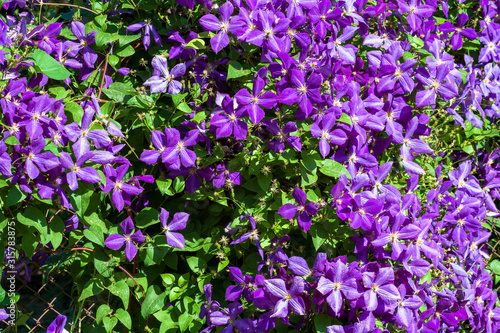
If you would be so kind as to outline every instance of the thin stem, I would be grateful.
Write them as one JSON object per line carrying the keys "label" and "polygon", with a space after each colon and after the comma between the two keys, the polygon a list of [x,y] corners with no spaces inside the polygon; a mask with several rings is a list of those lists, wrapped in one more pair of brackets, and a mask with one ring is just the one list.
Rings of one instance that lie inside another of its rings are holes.
{"label": "thin stem", "polygon": [[39,3],[34,5],[43,6],[43,5],[56,6],[62,6],[73,7],[77,8],[91,12],[96,15],[98,15],[100,14],[88,8],[83,7],[78,5],[63,3],[52,3],[50,2],[46,3],[42,1]]}
{"label": "thin stem", "polygon": [[104,86],[105,77],[107,70],[109,55],[109,51],[106,55],[104,70],[99,89],[99,91],[97,99],[100,100],[100,97],[102,92],[103,84]]}
{"label": "thin stem", "polygon": [[129,276],[135,283],[140,288],[144,298],[145,298],[145,294],[143,289],[141,285],[139,284],[138,283],[135,279],[126,269],[121,266],[118,266],[118,268],[119,268]]}

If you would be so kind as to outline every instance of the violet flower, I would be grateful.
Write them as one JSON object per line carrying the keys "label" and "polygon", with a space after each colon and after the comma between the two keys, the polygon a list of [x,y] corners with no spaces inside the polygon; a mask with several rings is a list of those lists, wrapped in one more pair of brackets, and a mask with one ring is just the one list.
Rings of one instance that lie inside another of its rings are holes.
{"label": "violet flower", "polygon": [[342,314],[344,306],[344,298],[351,300],[358,298],[361,294],[358,290],[358,284],[355,276],[349,274],[347,266],[339,260],[337,260],[330,269],[328,269],[325,275],[320,278],[317,286],[317,290],[326,297],[326,300],[328,304],[334,312],[337,317]]}
{"label": "violet flower", "polygon": [[379,268],[378,273],[367,271],[363,273],[363,284],[368,290],[364,294],[364,298],[367,311],[375,311],[377,308],[379,303],[376,296],[379,296],[382,302],[388,305],[397,301],[400,297],[398,289],[394,286],[394,271],[392,267]]}
{"label": "violet flower", "polygon": [[56,319],[48,326],[46,333],[61,333],[65,332],[64,326],[65,326],[67,321],[67,317],[63,315],[58,315]]}
{"label": "violet flower", "polygon": [[119,166],[116,170],[112,168],[105,168],[104,172],[106,179],[106,184],[103,190],[106,194],[113,190],[112,197],[112,201],[114,205],[118,210],[118,211],[122,211],[126,200],[129,205],[130,203],[129,195],[139,195],[143,190],[135,186],[131,185],[124,181],[125,174],[128,172],[129,165],[126,164]]}
{"label": "violet flower", "polygon": [[125,243],[125,255],[128,261],[132,261],[136,255],[138,251],[137,246],[132,242],[143,243],[146,239],[140,230],[134,231],[135,227],[131,218],[127,216],[127,218],[119,224],[122,229],[125,235],[113,234],[107,237],[105,241],[105,246],[113,250],[118,250],[122,248]]}
{"label": "violet flower", "polygon": [[274,297],[279,298],[275,306],[271,317],[286,318],[289,314],[289,307],[296,313],[300,315],[305,315],[305,306],[304,301],[300,296],[304,291],[304,282],[303,278],[297,276],[293,278],[291,286],[287,289],[285,282],[281,279],[277,278],[266,280],[264,282],[265,288],[268,293]]}
{"label": "violet flower", "polygon": [[170,213],[163,208],[161,208],[159,219],[162,225],[166,236],[167,242],[170,246],[182,249],[185,247],[185,243],[184,236],[180,233],[173,231],[178,231],[186,229],[186,224],[189,217],[189,214],[183,212],[175,213],[173,219],[168,225],[167,222]]}
{"label": "violet flower", "polygon": [[145,21],[133,24],[127,27],[127,31],[137,31],[143,28],[144,27],[145,28],[144,32],[143,41],[144,48],[147,50],[149,48],[150,42],[150,37],[151,33],[153,35],[153,39],[157,45],[163,46],[162,45],[161,38],[157,32],[152,24],[150,19],[145,20]]}
{"label": "violet flower", "polygon": [[251,96],[247,89],[242,89],[237,92],[235,96],[238,104],[242,106],[242,111],[248,114],[251,120],[255,124],[259,123],[264,118],[265,114],[261,107],[262,106],[270,110],[279,100],[275,93],[269,91],[263,92],[265,85],[265,81],[258,76],[253,83],[253,92]]}
{"label": "violet flower", "polygon": [[234,303],[230,303],[227,310],[221,309],[221,310],[212,312],[210,316],[210,320],[213,325],[218,326],[228,325],[221,332],[228,333],[234,333],[236,328],[238,332],[245,333],[250,333],[254,332],[252,320],[248,318],[242,319],[237,319],[238,316],[243,313],[243,308],[241,304],[237,302],[232,302]]}
{"label": "violet flower", "polygon": [[173,95],[178,94],[182,89],[182,82],[173,79],[183,76],[185,74],[186,68],[184,64],[176,64],[169,73],[168,69],[167,58],[160,55],[156,55],[152,61],[152,65],[154,69],[154,75],[145,82],[144,81],[144,86],[149,86],[151,90],[151,93],[166,92]]}
{"label": "violet flower", "polygon": [[439,30],[443,32],[447,32],[448,33],[453,32],[451,40],[452,50],[459,50],[463,45],[463,41],[462,36],[468,38],[466,39],[473,40],[479,37],[473,28],[463,28],[467,22],[469,18],[466,13],[459,13],[457,19],[457,27],[453,26],[448,20],[439,26]]}
{"label": "violet flower", "polygon": [[73,163],[71,157],[68,153],[64,152],[60,152],[61,165],[65,168],[71,171],[66,174],[66,178],[68,182],[69,188],[74,191],[78,188],[77,177],[87,183],[92,184],[97,183],[101,181],[101,177],[97,171],[92,167],[80,167],[92,157],[92,153],[87,153],[83,155],[77,159],[76,163]]}
{"label": "violet flower", "polygon": [[293,219],[299,211],[298,220],[298,224],[301,229],[305,232],[307,232],[311,225],[312,221],[311,216],[316,215],[318,209],[316,205],[312,202],[306,204],[307,196],[302,190],[296,187],[292,194],[298,205],[288,203],[284,205],[278,210],[277,214],[281,216],[286,219]]}
{"label": "violet flower", "polygon": [[230,17],[234,10],[234,6],[228,1],[219,7],[219,13],[221,16],[221,20],[217,19],[217,17],[212,14],[208,14],[203,16],[199,21],[204,30],[207,31],[218,32],[215,36],[211,38],[210,42],[213,50],[217,55],[222,49],[228,45],[230,41],[227,32],[230,26]]}

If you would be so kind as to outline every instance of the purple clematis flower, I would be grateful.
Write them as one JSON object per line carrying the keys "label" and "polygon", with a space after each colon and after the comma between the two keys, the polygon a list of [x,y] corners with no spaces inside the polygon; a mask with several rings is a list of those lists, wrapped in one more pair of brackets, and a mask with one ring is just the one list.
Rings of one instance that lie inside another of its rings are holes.
{"label": "purple clematis flower", "polygon": [[445,63],[437,66],[435,75],[428,72],[426,69],[422,68],[417,69],[416,79],[428,87],[427,89],[418,91],[416,95],[416,103],[417,107],[422,107],[436,104],[437,92],[445,100],[449,100],[458,95],[458,89],[454,82],[446,82],[450,69]]}
{"label": "purple clematis flower", "polygon": [[34,179],[40,174],[39,167],[42,172],[46,172],[60,165],[60,163],[55,155],[51,152],[41,152],[45,147],[45,141],[42,137],[38,139],[33,141],[30,146],[26,148],[24,153],[26,158],[25,164],[25,168],[28,175],[31,179]]}
{"label": "purple clematis flower", "polygon": [[95,36],[98,32],[93,31],[88,34],[85,33],[85,27],[83,23],[75,21],[71,22],[71,23],[71,30],[77,39],[78,39],[79,43],[75,43],[71,42],[71,50],[69,53],[70,56],[74,56],[79,50],[83,49],[83,58],[85,65],[91,68],[94,68],[94,65],[98,58],[97,53],[88,45],[95,44]]}
{"label": "purple clematis flower", "polygon": [[286,318],[289,314],[289,307],[296,313],[300,315],[305,315],[305,307],[304,300],[300,296],[304,291],[304,282],[303,278],[295,276],[289,289],[288,290],[285,283],[282,279],[276,278],[263,281],[264,283],[266,291],[273,296],[279,299],[275,305],[273,313],[271,317]]}
{"label": "purple clematis flower", "polygon": [[125,243],[125,255],[128,261],[132,261],[138,252],[137,248],[133,242],[142,243],[145,241],[145,237],[140,230],[134,231],[135,227],[131,218],[127,217],[125,220],[120,223],[120,226],[124,232],[124,236],[117,234],[113,234],[107,237],[105,241],[105,246],[113,250],[118,250],[122,248]]}
{"label": "purple clematis flower", "polygon": [[394,270],[390,267],[379,268],[378,273],[367,271],[363,273],[363,284],[368,290],[364,294],[364,298],[367,311],[375,311],[377,308],[379,303],[377,299],[378,295],[384,304],[390,304],[396,302],[400,297],[398,289],[394,286]]}
{"label": "purple clematis flower", "polygon": [[67,321],[67,317],[63,315],[58,315],[58,316],[48,327],[46,333],[61,333],[65,332],[64,327]]}
{"label": "purple clematis flower", "polygon": [[453,32],[451,40],[452,49],[456,50],[460,49],[463,45],[463,41],[462,37],[466,37],[467,39],[472,40],[476,39],[478,36],[473,28],[463,28],[469,18],[466,13],[460,13],[457,18],[457,27],[453,26],[448,20],[438,27],[440,31],[449,33]]}
{"label": "purple clematis flower", "polygon": [[101,181],[101,177],[97,171],[92,167],[80,167],[94,155],[90,152],[83,155],[74,163],[70,155],[64,151],[60,153],[61,164],[63,167],[70,170],[66,175],[69,187],[72,190],[76,190],[78,187],[77,177],[87,183],[92,184],[97,183]]}
{"label": "purple clematis flower", "polygon": [[161,38],[151,23],[151,20],[148,19],[148,20],[130,25],[131,26],[127,27],[127,31],[137,31],[145,27],[145,29],[143,39],[143,44],[146,50],[149,48],[150,42],[150,35],[152,34],[154,40],[156,44],[162,46]]}
{"label": "purple clematis flower", "polygon": [[113,189],[112,197],[112,201],[116,208],[120,211],[122,211],[126,200],[128,204],[130,204],[129,195],[138,195],[144,190],[128,183],[123,180],[128,170],[129,166],[127,163],[123,165],[119,166],[116,170],[112,168],[104,168],[104,173],[106,177],[106,185],[103,189],[105,193],[109,193]]}
{"label": "purple clematis flower", "polygon": [[242,106],[242,111],[248,114],[252,122],[255,124],[259,123],[264,117],[266,113],[262,110],[261,106],[265,108],[270,109],[277,103],[279,99],[273,92],[267,91],[262,93],[265,86],[265,82],[262,78],[258,77],[254,79],[253,88],[253,92],[251,96],[247,89],[242,89],[236,93],[235,97],[238,103],[238,104]]}
{"label": "purple clematis flower", "polygon": [[296,150],[300,152],[302,147],[302,145],[300,137],[290,135],[288,134],[297,131],[296,123],[289,121],[284,127],[282,131],[278,124],[275,120],[264,120],[263,124],[273,135],[278,137],[278,139],[272,141],[269,145],[271,150],[276,153],[283,153],[285,150],[285,142],[290,146]]}
{"label": "purple clematis flower", "polygon": [[216,138],[230,137],[234,133],[234,137],[238,140],[245,140],[247,133],[247,125],[244,121],[237,119],[241,116],[240,113],[236,113],[234,109],[234,101],[229,97],[225,97],[221,104],[223,108],[215,112],[210,122],[210,126],[214,128],[215,132]]}
{"label": "purple clematis flower", "polygon": [[185,136],[183,140],[180,139],[180,134],[177,129],[169,128],[165,128],[167,146],[163,149],[162,156],[162,161],[166,164],[169,169],[176,170],[180,169],[181,165],[185,167],[192,167],[196,166],[196,154],[191,150],[187,149],[187,147],[193,146],[197,143],[197,139],[199,132],[196,130],[189,131]]}
{"label": "purple clematis flower", "polygon": [[216,326],[228,325],[221,331],[224,333],[233,333],[235,329],[242,333],[250,333],[254,332],[254,326],[251,319],[247,318],[243,319],[237,319],[238,316],[244,312],[243,308],[241,304],[236,302],[229,304],[229,305],[227,310],[223,310],[212,312],[210,316],[211,323]]}
{"label": "purple clematis flower", "polygon": [[422,18],[428,18],[434,14],[435,8],[430,5],[420,4],[418,0],[410,0],[409,3],[400,0],[399,3],[400,12],[405,13],[409,12],[407,19],[408,23],[413,31],[415,31],[419,29],[422,23]]}
{"label": "purple clematis flower", "polygon": [[341,315],[343,311],[344,298],[351,300],[358,298],[361,294],[358,290],[358,284],[355,277],[351,274],[349,274],[347,266],[341,261],[337,260],[330,269],[328,269],[325,275],[321,277],[318,283],[317,290],[326,297],[327,295],[326,301],[337,316]]}
{"label": "purple clematis flower", "polygon": [[320,137],[319,147],[321,155],[325,158],[330,154],[331,144],[338,146],[343,145],[347,140],[347,136],[344,131],[340,129],[336,129],[331,131],[334,125],[336,120],[335,115],[332,111],[322,117],[320,121],[313,123],[310,130],[314,138]]}
{"label": "purple clematis flower", "polygon": [[308,80],[306,80],[306,72],[302,70],[291,69],[290,81],[295,88],[285,88],[280,94],[280,102],[287,105],[292,105],[299,102],[299,111],[295,117],[299,120],[304,120],[313,112],[313,102],[320,102],[321,100],[320,96],[321,76],[317,74],[311,74]]}
{"label": "purple clematis flower", "polygon": [[228,1],[219,7],[219,12],[221,16],[221,20],[217,19],[217,17],[212,14],[208,14],[204,16],[200,19],[200,23],[204,30],[207,31],[218,32],[215,36],[211,38],[210,42],[212,48],[216,54],[229,44],[230,40],[227,32],[230,26],[230,22],[231,16],[234,10],[234,6]]}
{"label": "purple clematis flower", "polygon": [[316,215],[318,209],[316,205],[312,202],[306,204],[307,196],[302,190],[296,187],[293,192],[293,196],[296,201],[299,205],[298,206],[290,203],[285,204],[279,209],[277,213],[281,216],[286,219],[293,219],[299,211],[298,220],[298,224],[301,229],[305,232],[307,232],[311,225],[312,221],[311,216]]}
{"label": "purple clematis flower", "polygon": [[185,74],[186,68],[184,64],[178,64],[174,66],[170,72],[169,71],[166,57],[156,55],[152,61],[152,65],[154,69],[154,76],[148,79],[144,84],[146,86],[150,86],[151,93],[166,92],[173,95],[179,93],[182,89],[182,82],[173,79],[181,76]]}
{"label": "purple clematis flower", "polygon": [[189,214],[183,212],[175,213],[173,219],[168,225],[167,222],[170,213],[163,208],[161,208],[159,219],[163,227],[163,231],[165,232],[166,238],[169,245],[177,248],[184,249],[185,245],[185,241],[183,235],[177,232],[172,232],[186,229],[186,224],[189,217]]}

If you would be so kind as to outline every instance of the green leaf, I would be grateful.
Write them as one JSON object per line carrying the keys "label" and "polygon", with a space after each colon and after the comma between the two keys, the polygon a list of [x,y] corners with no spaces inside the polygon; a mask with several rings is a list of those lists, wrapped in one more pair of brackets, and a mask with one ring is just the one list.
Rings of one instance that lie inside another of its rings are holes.
{"label": "green leaf", "polygon": [[342,113],[341,117],[337,120],[339,121],[347,124],[352,126],[352,121],[350,117],[345,113]]}
{"label": "green leaf", "polygon": [[108,287],[109,291],[114,295],[118,297],[122,300],[123,304],[123,308],[128,308],[129,302],[130,291],[130,287],[128,285],[124,280],[119,280],[121,281],[116,282]]}
{"label": "green leaf", "polygon": [[194,39],[187,43],[185,47],[187,49],[204,49],[205,47],[205,43],[203,39]]}
{"label": "green leaf", "polygon": [[146,295],[141,307],[141,313],[144,319],[148,318],[152,314],[162,309],[165,303],[165,297],[166,297],[165,293],[162,293],[159,287],[155,285],[153,285],[148,288]]}
{"label": "green leaf", "polygon": [[[112,276],[114,272],[115,267],[117,266],[117,262],[115,258],[111,257],[111,258],[101,249],[97,249],[95,254],[94,261],[94,265],[96,269],[103,277],[108,278]],[[85,233],[88,230],[84,230],[84,233],[87,236]],[[92,226],[96,228],[98,227]]]}
{"label": "green leaf", "polygon": [[151,207],[148,207],[144,209],[143,208],[135,218],[135,225],[140,228],[144,228],[159,222],[159,212]]}
{"label": "green leaf", "polygon": [[123,58],[126,57],[133,56],[131,55],[135,54],[135,50],[131,45],[127,45],[125,46],[120,48],[116,51],[116,55]]}
{"label": "green leaf", "polygon": [[91,226],[89,229],[85,229],[83,232],[84,236],[92,242],[97,244],[101,246],[104,246],[104,237],[103,232],[99,227],[95,226]]}
{"label": "green leaf", "polygon": [[9,207],[21,202],[26,198],[26,194],[20,190],[19,186],[16,184],[14,187],[10,188],[9,193],[8,191],[7,198],[5,203],[5,207]]}
{"label": "green leaf", "polygon": [[17,216],[18,221],[22,224],[33,227],[43,236],[46,237],[48,233],[47,224],[46,218],[42,212],[38,209],[34,207],[30,206],[25,209],[23,213],[18,213]]}
{"label": "green leaf", "polygon": [[112,332],[118,321],[119,320],[115,317],[104,317],[103,319],[103,323],[104,327],[106,330],[106,332]]}
{"label": "green leaf", "polygon": [[69,198],[73,207],[81,219],[83,217],[85,212],[88,207],[90,202],[90,198],[94,192],[94,186],[90,184],[85,183],[81,182],[83,183],[79,183],[79,188],[73,191],[69,191]]}
{"label": "green leaf", "polygon": [[3,142],[7,145],[20,145],[20,144],[19,140],[15,137],[11,135],[12,136],[10,136]]}
{"label": "green leaf", "polygon": [[322,225],[314,224],[310,227],[309,233],[311,234],[313,243],[314,246],[316,251],[321,247],[326,240],[329,234],[328,233],[324,228]]}
{"label": "green leaf", "polygon": [[116,310],[115,317],[119,319],[122,324],[130,330],[132,326],[132,321],[129,313],[122,308],[118,308],[120,309]]}
{"label": "green leaf", "polygon": [[180,331],[182,332],[186,331],[193,320],[193,316],[187,313],[184,313],[180,315],[178,320],[179,326]]}
{"label": "green leaf", "polygon": [[157,179],[156,182],[158,188],[163,195],[167,194],[169,189],[172,183],[172,179]]}
{"label": "green leaf", "polygon": [[240,77],[247,75],[251,73],[251,71],[247,69],[243,69],[243,67],[239,62],[235,61],[230,61],[228,71],[227,80]]}
{"label": "green leaf", "polygon": [[113,82],[107,89],[105,88],[102,90],[106,95],[107,96],[115,101],[124,103],[128,101],[134,94],[135,96],[135,90],[129,85],[124,83],[118,82]]}
{"label": "green leaf", "polygon": [[327,333],[327,326],[331,326],[332,317],[326,314],[318,313],[317,312],[314,316],[314,323],[316,330],[317,333]]}
{"label": "green leaf", "polygon": [[172,302],[177,299],[183,294],[184,290],[178,287],[173,287],[170,291],[169,298],[170,302]]}
{"label": "green leaf", "polygon": [[32,56],[34,60],[34,64],[39,68],[42,73],[55,80],[63,80],[70,77],[71,73],[64,66],[58,62],[44,51],[40,49],[37,49],[33,52]]}
{"label": "green leaf", "polygon": [[85,300],[87,298],[98,294],[104,290],[103,284],[102,281],[96,278],[94,278],[87,282],[82,291],[78,300],[79,301]]}
{"label": "green leaf", "polygon": [[165,273],[160,275],[163,281],[163,284],[167,287],[168,287],[174,284],[176,279],[174,275],[169,273]]}
{"label": "green leaf", "polygon": [[189,257],[187,258],[187,262],[189,266],[193,272],[199,274],[204,272],[207,267],[207,265],[206,261],[198,257],[192,256],[194,257]]}
{"label": "green leaf", "polygon": [[497,275],[500,275],[500,260],[496,259],[489,263],[489,266],[493,272]]}
{"label": "green leaf", "polygon": [[96,322],[99,323],[100,323],[105,316],[107,316],[112,313],[112,311],[108,304],[102,304],[98,309],[96,313]]}
{"label": "green leaf", "polygon": [[120,35],[118,41],[120,47],[122,47],[140,38],[142,36],[139,34],[135,34],[133,35],[124,35],[126,36]]}
{"label": "green leaf", "polygon": [[335,161],[328,159],[323,161],[322,165],[319,170],[319,171],[327,176],[337,178],[342,174],[346,175],[348,179],[352,179],[346,168],[341,164]]}
{"label": "green leaf", "polygon": [[82,107],[76,103],[71,102],[64,105],[64,110],[70,112],[73,118],[73,121],[78,122],[76,123],[81,124],[82,119],[84,114],[84,111]]}
{"label": "green leaf", "polygon": [[51,221],[49,225],[49,228],[51,232],[51,243],[53,247],[55,250],[59,247],[62,242],[65,228],[65,224],[59,216],[54,216]]}
{"label": "green leaf", "polygon": [[191,113],[192,111],[192,110],[188,104],[184,102],[180,103],[177,107],[177,109],[178,109],[185,113]]}
{"label": "green leaf", "polygon": [[120,38],[119,35],[109,33],[101,31],[97,31],[96,35],[95,36],[95,42],[97,46],[99,48],[109,43],[111,43],[118,40]]}

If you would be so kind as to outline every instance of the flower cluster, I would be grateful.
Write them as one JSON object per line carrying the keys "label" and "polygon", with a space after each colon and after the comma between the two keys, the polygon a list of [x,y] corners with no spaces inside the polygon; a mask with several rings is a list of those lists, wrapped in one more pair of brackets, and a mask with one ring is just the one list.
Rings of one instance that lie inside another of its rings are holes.
{"label": "flower cluster", "polygon": [[[93,252],[94,263],[69,255],[66,265],[80,259],[83,299],[106,290],[117,310],[103,307],[98,317],[110,332],[119,320],[128,331],[140,330],[144,323],[155,332],[175,327],[188,331],[267,332],[286,324],[307,331],[350,332],[383,332],[391,329],[412,332],[500,331],[500,314],[492,274],[500,275],[498,267],[488,266],[489,222],[499,216],[500,184],[499,141],[500,97],[500,6],[494,1],[459,0],[457,6],[443,0],[364,1],[360,0],[282,1],[236,1],[180,0],[165,2],[91,1],[92,7],[62,4],[59,18],[45,22],[54,5],[8,0],[0,12],[0,225],[14,219],[19,221],[16,264],[29,280],[31,261],[52,265],[48,253],[78,250]],[[61,314],[48,329],[51,333],[62,331],[68,319]],[[166,317],[177,324],[165,328]],[[121,275],[110,273],[119,266]]]}

